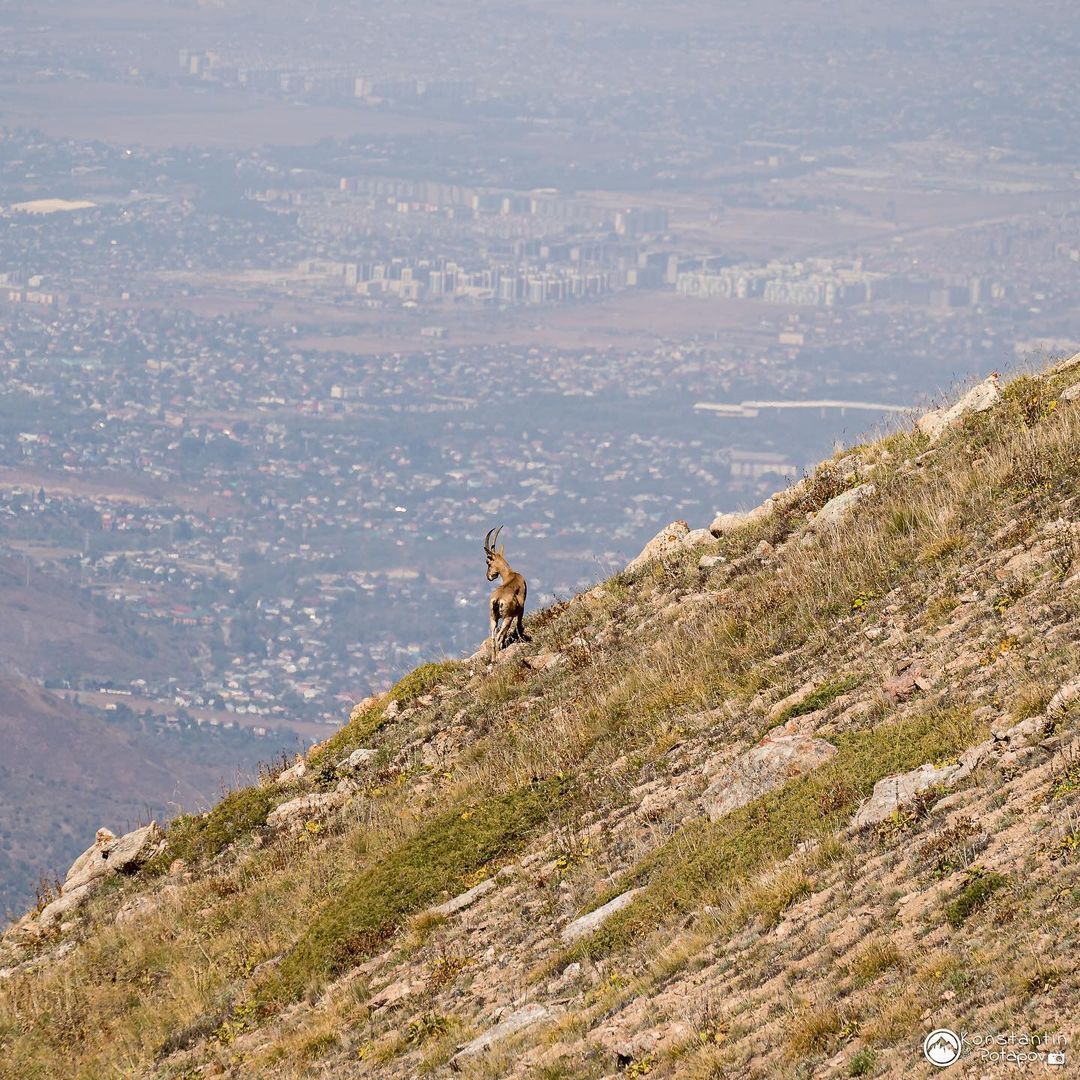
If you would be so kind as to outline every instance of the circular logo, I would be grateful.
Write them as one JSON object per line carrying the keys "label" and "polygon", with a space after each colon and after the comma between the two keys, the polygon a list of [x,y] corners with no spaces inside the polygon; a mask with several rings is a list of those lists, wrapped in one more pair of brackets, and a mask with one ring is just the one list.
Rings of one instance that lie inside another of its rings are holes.
{"label": "circular logo", "polygon": [[962,1051],[962,1040],[956,1033],[949,1029],[934,1029],[927,1035],[923,1044],[923,1053],[927,1060],[935,1066],[943,1068],[951,1065],[959,1059]]}

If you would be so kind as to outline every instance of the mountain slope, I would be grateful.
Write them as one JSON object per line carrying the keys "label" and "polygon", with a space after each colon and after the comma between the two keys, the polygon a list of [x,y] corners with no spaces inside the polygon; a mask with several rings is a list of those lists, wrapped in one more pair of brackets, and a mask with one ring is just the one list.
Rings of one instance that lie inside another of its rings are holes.
{"label": "mountain slope", "polygon": [[[162,849],[126,873],[106,875],[80,909],[24,919],[5,934],[0,985],[0,1076],[203,1076],[740,1077],[929,1075],[921,1043],[932,1028],[1076,1038],[1080,833],[1080,355],[1040,375],[975,387],[956,410],[839,456],[750,516],[717,518],[711,535],[672,525],[633,569],[527,621],[531,639],[489,664],[484,656],[423,666],[383,697],[360,703],[346,727],[273,782],[232,793],[208,815],[172,822]],[[970,1043],[952,1075],[981,1075],[989,1067]]]}

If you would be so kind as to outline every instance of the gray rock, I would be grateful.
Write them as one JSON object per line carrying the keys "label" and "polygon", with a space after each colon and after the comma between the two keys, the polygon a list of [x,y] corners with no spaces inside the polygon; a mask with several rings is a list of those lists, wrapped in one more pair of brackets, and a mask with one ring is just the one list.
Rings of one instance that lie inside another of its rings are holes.
{"label": "gray rock", "polygon": [[683,537],[682,544],[683,548],[691,548],[706,543],[713,543],[715,538],[709,529],[695,529],[690,531]]}
{"label": "gray rock", "polygon": [[766,519],[777,507],[777,498],[774,494],[756,507],[747,512],[729,512],[717,514],[710,525],[709,530],[712,536],[719,538],[749,525],[755,524]]}
{"label": "gray rock", "polygon": [[571,944],[592,933],[596,930],[613,914],[629,905],[641,889],[635,888],[621,894],[599,908],[569,923],[562,931],[560,936],[564,944]]}
{"label": "gray rock", "polygon": [[623,572],[631,572],[657,559],[673,554],[682,549],[684,540],[690,535],[689,524],[682,519],[670,524],[653,537],[637,556],[628,563]]}
{"label": "gray rock", "polygon": [[269,813],[266,824],[275,829],[299,829],[305,821],[322,816],[343,805],[348,800],[349,792],[341,790],[330,792],[309,794],[289,800],[277,806]]}
{"label": "gray rock", "polygon": [[996,373],[972,387],[955,404],[948,408],[929,410],[916,423],[916,429],[928,437],[932,443],[936,443],[951,429],[960,423],[969,415],[987,410],[995,405],[1001,397],[999,378]]}
{"label": "gray rock", "polygon": [[360,748],[353,751],[348,757],[337,763],[336,770],[342,772],[356,772],[376,757],[378,753],[376,749]]}
{"label": "gray rock", "polygon": [[532,1025],[551,1018],[554,1014],[548,1007],[538,1003],[532,1003],[510,1014],[478,1037],[459,1047],[458,1051],[453,1060],[469,1058],[485,1051],[498,1042]]}
{"label": "gray rock", "polygon": [[1054,375],[1080,366],[1080,351],[1067,358],[1059,362],[1049,369],[1048,375]]}
{"label": "gray rock", "polygon": [[794,734],[768,738],[722,770],[702,795],[702,801],[709,820],[714,821],[795,778],[806,774],[832,758],[837,752],[836,747],[825,741],[806,735]]}
{"label": "gray rock", "polygon": [[81,886],[63,891],[60,896],[45,906],[39,914],[37,921],[41,927],[46,928],[53,926],[65,915],[73,911],[85,901],[94,891],[94,882],[87,882]]}
{"label": "gray rock", "polygon": [[94,844],[75,860],[66,875],[62,892],[72,891],[109,874],[133,869],[151,856],[164,834],[155,821],[148,825],[117,838],[107,829],[100,830]]}
{"label": "gray rock", "polygon": [[488,878],[469,890],[441,904],[429,909],[430,914],[439,917],[448,917],[468,907],[495,888],[496,884],[495,878]]}
{"label": "gray rock", "polygon": [[698,561],[698,568],[701,570],[708,570],[726,561],[724,557],[719,555],[711,555],[705,554],[700,557]]}
{"label": "gray rock", "polygon": [[943,787],[960,778],[963,768],[960,764],[938,767],[927,764],[909,772],[885,778],[877,782],[869,799],[863,804],[854,821],[855,829],[882,822],[903,806],[909,803],[919,794],[933,787]]}
{"label": "gray rock", "polygon": [[805,532],[809,535],[817,535],[839,526],[862,501],[875,494],[876,488],[872,483],[866,482],[850,488],[828,501],[807,525]]}

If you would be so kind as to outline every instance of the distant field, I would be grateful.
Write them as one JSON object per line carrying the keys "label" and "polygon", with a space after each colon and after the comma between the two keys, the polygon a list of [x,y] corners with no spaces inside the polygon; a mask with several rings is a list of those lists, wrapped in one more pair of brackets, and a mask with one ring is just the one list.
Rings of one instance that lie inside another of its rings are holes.
{"label": "distant field", "polygon": [[[563,307],[521,308],[501,313],[426,312],[424,319],[397,322],[391,336],[371,313],[356,313],[354,329],[350,316],[339,309],[325,312],[330,323],[337,323],[340,333],[312,334],[297,340],[297,347],[319,350],[367,353],[414,348],[484,344],[575,349],[580,348],[650,348],[679,335],[708,337],[720,333],[726,342],[775,341],[775,332],[761,328],[762,318],[780,323],[788,309],[752,301],[737,301],[720,298],[699,299],[683,297],[672,292],[631,290],[596,302]],[[448,336],[441,342],[420,336],[420,327],[433,324],[446,326]],[[316,314],[308,308],[308,320]]]}
{"label": "distant field", "polygon": [[156,88],[135,83],[117,84],[82,81],[29,85],[0,82],[0,125],[37,128],[54,137],[75,137],[162,148],[183,145],[243,148],[265,145],[306,145],[325,137],[448,134],[461,129],[456,124],[364,108],[294,105],[238,93],[220,93],[196,87]]}

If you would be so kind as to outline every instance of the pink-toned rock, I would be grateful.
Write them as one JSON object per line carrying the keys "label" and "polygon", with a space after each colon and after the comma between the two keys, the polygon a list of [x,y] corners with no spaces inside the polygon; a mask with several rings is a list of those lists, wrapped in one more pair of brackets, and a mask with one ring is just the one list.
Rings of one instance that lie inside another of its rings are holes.
{"label": "pink-toned rock", "polygon": [[837,753],[836,747],[825,741],[806,735],[793,734],[768,737],[730,765],[723,768],[703,794],[702,800],[707,816],[713,821],[825,763]]}

